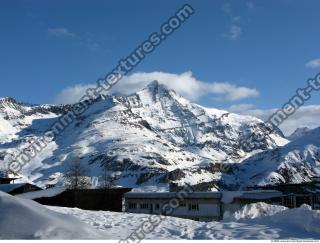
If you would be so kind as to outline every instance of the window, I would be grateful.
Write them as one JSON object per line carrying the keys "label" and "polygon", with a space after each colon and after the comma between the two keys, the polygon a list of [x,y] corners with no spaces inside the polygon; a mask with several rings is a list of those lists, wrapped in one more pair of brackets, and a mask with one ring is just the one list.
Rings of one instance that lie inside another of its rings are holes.
{"label": "window", "polygon": [[155,207],[157,210],[160,209],[160,205],[158,204],[156,204]]}
{"label": "window", "polygon": [[182,207],[186,207],[186,203],[180,203],[180,205],[178,206]]}
{"label": "window", "polygon": [[142,203],[141,205],[140,203],[140,208],[143,209],[148,209],[149,207],[150,206],[146,203]]}
{"label": "window", "polygon": [[188,206],[189,210],[190,211],[199,211],[199,205],[197,204],[189,204],[189,208]]}
{"label": "window", "polygon": [[129,203],[129,209],[136,209],[136,203]]}

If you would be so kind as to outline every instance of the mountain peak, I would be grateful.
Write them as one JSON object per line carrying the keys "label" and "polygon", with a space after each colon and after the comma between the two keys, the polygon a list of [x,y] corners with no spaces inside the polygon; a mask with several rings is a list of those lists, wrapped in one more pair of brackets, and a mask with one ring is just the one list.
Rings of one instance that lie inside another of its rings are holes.
{"label": "mountain peak", "polygon": [[12,108],[18,110],[20,110],[21,104],[17,102],[14,98],[8,97],[2,97],[4,98],[0,98],[0,110],[5,110],[9,108],[11,109]]}
{"label": "mountain peak", "polygon": [[17,102],[14,98],[10,97],[1,97],[0,99],[0,103],[17,103]]}
{"label": "mountain peak", "polygon": [[153,88],[151,89],[156,88],[159,86],[159,82],[156,80],[154,80],[150,82],[147,86],[147,88]]}
{"label": "mountain peak", "polygon": [[153,81],[152,81],[147,85],[145,89],[152,91],[154,92],[152,93],[157,93],[165,91],[167,92],[169,91],[173,91],[164,84],[163,84],[156,80],[155,80]]}
{"label": "mountain peak", "polygon": [[150,102],[152,103],[156,102],[160,99],[167,97],[167,98],[171,97],[174,92],[164,85],[160,83],[156,80],[155,80],[151,82],[144,88],[136,93],[137,94],[140,96],[141,100],[143,100],[148,103]]}
{"label": "mountain peak", "polygon": [[169,91],[169,89],[164,85],[160,83],[158,82],[160,81],[155,80],[151,82],[146,86],[145,90],[147,90],[152,94],[163,93],[165,91]]}

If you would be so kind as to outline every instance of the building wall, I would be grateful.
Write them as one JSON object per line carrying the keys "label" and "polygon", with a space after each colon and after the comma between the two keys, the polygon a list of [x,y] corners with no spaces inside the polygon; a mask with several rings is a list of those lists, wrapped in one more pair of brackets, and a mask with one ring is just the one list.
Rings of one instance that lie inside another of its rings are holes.
{"label": "building wall", "polygon": [[[204,221],[215,220],[221,220],[225,212],[233,213],[240,209],[247,204],[259,202],[263,202],[280,205],[281,203],[281,199],[279,196],[278,198],[264,199],[249,199],[235,198],[231,203],[225,204],[220,201],[220,199],[203,199],[199,198],[195,199],[184,199],[185,206],[180,205],[180,206],[176,208],[170,216],[174,216],[178,217]],[[170,199],[156,198],[125,198],[125,211],[133,213],[158,214],[162,213],[161,209],[163,205],[167,204]],[[197,204],[200,210],[190,210],[188,206],[193,204]],[[148,205],[147,209],[140,206],[144,204]],[[130,207],[131,203],[135,204],[135,208]],[[159,204],[158,209],[155,205]]]}
{"label": "building wall", "polygon": [[299,207],[303,204],[307,204],[311,206],[313,209],[317,209],[319,208],[320,198],[320,194],[313,194],[309,193],[311,194],[294,194],[284,195],[282,198],[282,205],[290,208],[294,208]]}
{"label": "building wall", "polygon": [[[257,192],[257,195],[253,195],[250,190],[250,194],[239,197],[235,197],[231,203],[226,204],[222,203],[220,199],[196,198],[189,198],[182,200],[185,205],[181,205],[174,210],[170,216],[174,216],[183,218],[187,218],[197,220],[218,220],[222,219],[225,212],[233,213],[239,210],[244,206],[252,203],[263,202],[274,205],[282,205],[288,207],[298,207],[304,204],[309,204],[314,209],[320,209],[320,194],[318,193],[301,194],[295,193],[291,193],[288,195],[283,195],[270,197],[265,197],[264,192]],[[127,198],[125,200],[125,211],[133,213],[158,214],[162,213],[162,207],[169,202],[169,198]],[[196,210],[190,210],[189,205],[198,205]],[[136,204],[135,208],[130,207],[131,203]],[[143,205],[147,205],[147,207],[143,207]]]}
{"label": "building wall", "polygon": [[25,184],[27,185],[24,185],[11,191],[10,193],[9,191],[9,194],[14,195],[25,193],[29,192],[42,190],[42,189],[34,185],[30,184]]}
{"label": "building wall", "polygon": [[9,183],[14,182],[14,179],[10,178],[0,178],[0,184],[11,184]]}
{"label": "building wall", "polygon": [[121,212],[122,210],[122,202],[123,194],[127,192],[131,191],[131,188],[116,188],[114,189],[91,189],[69,190],[65,191],[53,197],[46,197],[34,199],[36,201],[42,204],[46,205],[66,207],[75,207],[87,210],[101,210]]}
{"label": "building wall", "polygon": [[232,203],[226,204],[222,204],[222,216],[223,218],[223,214],[226,212],[228,212],[232,214],[233,213],[237,211],[238,210],[240,210],[243,205],[238,202],[234,202]]}
{"label": "building wall", "polygon": [[[174,208],[170,216],[173,216],[198,220],[217,220],[221,219],[221,205],[219,199],[186,199],[180,203],[178,207]],[[136,213],[157,214],[162,213],[163,206],[169,202],[169,199],[158,198],[150,199],[141,199],[125,198],[125,208],[126,212]],[[131,204],[135,204],[135,208],[133,208]],[[149,207],[143,207],[147,205]]]}

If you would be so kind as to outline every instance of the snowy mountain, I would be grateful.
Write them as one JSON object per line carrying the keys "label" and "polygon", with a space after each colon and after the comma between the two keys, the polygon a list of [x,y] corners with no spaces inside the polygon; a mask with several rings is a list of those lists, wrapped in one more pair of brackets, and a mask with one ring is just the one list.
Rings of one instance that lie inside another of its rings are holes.
{"label": "snowy mountain", "polygon": [[288,140],[292,141],[297,139],[303,136],[309,131],[311,130],[311,129],[307,127],[303,127],[301,128],[297,128],[292,134],[287,137]]}
{"label": "snowy mountain", "polygon": [[[82,163],[88,165],[95,184],[99,183],[102,167],[106,168],[109,173],[109,177],[116,185],[139,187],[153,185],[167,187],[169,182],[180,184],[187,182],[194,184],[203,185],[205,189],[213,189],[219,186],[219,182],[227,169],[226,164],[236,164],[256,153],[288,144],[280,131],[273,132],[260,143],[258,149],[249,153],[242,150],[241,144],[254,134],[258,133],[269,134],[268,127],[260,120],[254,117],[238,115],[221,110],[206,108],[190,102],[164,86],[155,81],[140,91],[128,96],[108,96],[104,99],[98,99],[74,122],[63,131],[62,135],[52,142],[36,157],[29,163],[23,167],[21,174],[25,180],[30,181],[43,185],[49,180],[59,180],[72,160],[76,157],[80,157]],[[48,129],[58,118],[71,109],[72,105],[59,106],[51,105],[33,105],[21,104],[10,98],[3,98],[0,103],[0,163],[4,166],[17,147],[26,147],[30,141]]]}
{"label": "snowy mountain", "polygon": [[229,186],[232,184],[236,187],[242,186],[243,187],[247,186],[260,185],[283,183],[299,183],[311,181],[311,178],[315,176],[320,176],[320,127],[304,133],[305,135],[282,147],[259,153],[245,160],[240,164],[236,165],[234,168],[233,173],[225,174],[223,180],[227,181]]}
{"label": "snowy mountain", "polygon": [[12,98],[0,98],[0,142],[2,143],[11,139],[15,138],[19,138],[18,133],[26,128],[25,133],[32,133],[29,129],[33,121],[41,119],[48,119],[60,116],[66,112],[69,106],[40,105],[31,105],[19,103]]}

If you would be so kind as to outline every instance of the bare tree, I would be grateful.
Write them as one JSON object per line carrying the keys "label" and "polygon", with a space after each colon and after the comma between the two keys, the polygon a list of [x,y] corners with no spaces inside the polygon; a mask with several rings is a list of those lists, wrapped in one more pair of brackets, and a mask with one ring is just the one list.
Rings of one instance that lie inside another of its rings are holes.
{"label": "bare tree", "polygon": [[81,164],[80,159],[81,158],[77,157],[73,160],[72,160],[69,166],[65,175],[64,174],[65,182],[65,183],[69,189],[83,189],[90,188],[91,184],[89,176],[89,172],[88,168]]}
{"label": "bare tree", "polygon": [[8,178],[11,173],[12,172],[8,169],[2,169],[4,170],[0,170],[0,177],[4,178]]}
{"label": "bare tree", "polygon": [[106,162],[105,164],[102,165],[101,181],[101,188],[106,189],[108,189],[110,187],[109,182],[109,176]]}
{"label": "bare tree", "polygon": [[5,178],[7,177],[7,175],[5,171],[4,170],[0,170],[0,177]]}
{"label": "bare tree", "polygon": [[107,164],[103,164],[102,166],[101,181],[100,187],[103,189],[108,189],[114,187],[116,185],[116,181],[118,178],[115,174],[114,172],[110,172],[108,169]]}

